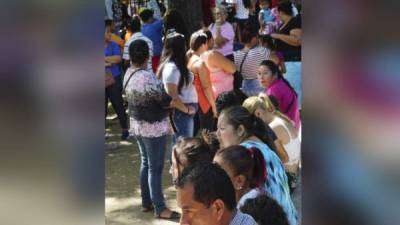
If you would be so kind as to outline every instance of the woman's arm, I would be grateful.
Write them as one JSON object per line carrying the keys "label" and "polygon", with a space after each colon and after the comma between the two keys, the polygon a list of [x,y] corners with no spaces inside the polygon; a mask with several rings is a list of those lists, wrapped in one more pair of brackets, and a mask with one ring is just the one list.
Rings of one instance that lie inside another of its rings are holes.
{"label": "woman's arm", "polygon": [[208,101],[211,106],[214,118],[215,117],[217,117],[217,113],[215,104],[215,100],[214,95],[212,89],[211,83],[209,75],[209,72],[204,62],[200,61],[196,66],[198,71],[198,74],[200,78],[200,82],[205,95]]}
{"label": "woman's arm", "polygon": [[216,51],[214,51],[210,53],[208,59],[207,57],[207,62],[214,67],[220,68],[221,69],[225,72],[229,74],[233,74],[236,70],[235,64],[220,53]]}
{"label": "woman's arm", "polygon": [[275,34],[277,33],[271,34],[271,36],[272,38],[280,40],[290,45],[295,46],[300,46],[301,44],[301,38],[302,30],[300,29],[292,29],[289,35],[279,34]]}
{"label": "woman's arm", "polygon": [[105,57],[105,61],[106,63],[117,64],[121,62],[122,60],[121,56],[119,55],[115,55],[111,56],[107,56]]}
{"label": "woman's arm", "polygon": [[218,48],[221,48],[227,41],[228,43],[228,39],[224,38],[221,33],[221,26],[216,24],[215,23],[216,28],[216,32],[215,43],[216,44]]}
{"label": "woman's arm", "polygon": [[176,84],[171,83],[167,83],[166,86],[166,92],[171,96],[172,100],[170,106],[190,115],[196,114],[195,113],[195,109],[191,107],[187,107],[181,100],[178,95],[178,89]]}

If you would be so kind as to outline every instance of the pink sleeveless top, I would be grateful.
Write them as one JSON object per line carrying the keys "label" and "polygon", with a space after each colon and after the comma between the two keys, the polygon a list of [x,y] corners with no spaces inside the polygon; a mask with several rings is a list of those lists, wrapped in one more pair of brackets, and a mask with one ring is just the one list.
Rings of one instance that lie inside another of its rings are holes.
{"label": "pink sleeveless top", "polygon": [[[233,75],[227,73],[221,69],[220,68],[212,67],[206,63],[207,68],[209,69],[210,75],[210,79],[215,99],[223,92],[229,91],[233,90]],[[200,57],[206,62],[207,62],[206,57],[207,59],[206,54],[204,54]]]}

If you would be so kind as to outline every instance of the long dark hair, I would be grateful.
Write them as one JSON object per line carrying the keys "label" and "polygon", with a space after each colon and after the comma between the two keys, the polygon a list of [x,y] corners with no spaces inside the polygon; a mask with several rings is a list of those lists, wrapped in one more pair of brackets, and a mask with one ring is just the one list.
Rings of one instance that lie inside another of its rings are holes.
{"label": "long dark hair", "polygon": [[160,62],[160,65],[157,71],[157,76],[160,80],[163,75],[163,68],[167,62],[173,62],[177,67],[180,73],[180,79],[178,85],[178,93],[180,94],[183,87],[189,84],[189,71],[186,66],[187,65],[187,61],[185,47],[185,40],[182,34],[176,32],[172,32],[167,35],[164,41],[164,45]]}
{"label": "long dark hair", "polygon": [[243,125],[246,131],[248,137],[255,136],[265,143],[272,151],[277,152],[276,147],[273,141],[271,136],[269,136],[267,131],[266,124],[259,118],[252,114],[245,108],[241,106],[233,106],[226,109],[222,110],[221,115],[224,114],[227,119],[228,124],[232,125],[236,130],[241,125]]}
{"label": "long dark hair", "polygon": [[234,145],[227,148],[221,149],[217,151],[216,157],[220,157],[224,163],[227,163],[230,169],[232,169],[235,176],[241,175],[245,176],[250,188],[262,187],[266,181],[267,176],[266,169],[266,163],[263,155],[259,149],[254,147],[248,149],[242,146],[238,145]]}
{"label": "long dark hair", "polygon": [[296,92],[289,82],[283,77],[281,72],[278,67],[273,61],[269,60],[265,60],[260,63],[260,66],[265,66],[269,68],[272,73],[273,74],[277,74],[277,79],[280,79],[284,81],[286,85],[290,88],[293,93],[297,96],[297,94]]}

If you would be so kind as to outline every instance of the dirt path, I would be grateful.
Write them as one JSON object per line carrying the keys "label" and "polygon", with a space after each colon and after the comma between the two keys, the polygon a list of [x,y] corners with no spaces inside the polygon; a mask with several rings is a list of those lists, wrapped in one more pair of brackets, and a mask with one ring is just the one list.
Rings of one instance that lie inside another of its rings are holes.
{"label": "dirt path", "polygon": [[[153,213],[142,213],[140,210],[141,204],[139,182],[140,154],[134,138],[124,142],[120,140],[120,129],[118,119],[114,119],[116,115],[110,112],[106,124],[106,138],[105,142],[106,146],[105,155],[105,172],[106,180],[105,207],[106,225],[113,225],[137,224],[144,225],[174,225],[178,223],[165,220],[153,219]],[[175,210],[179,211],[175,200],[176,194],[175,188],[172,185],[171,177],[168,171],[170,165],[166,162],[163,173],[163,188],[167,206]],[[169,157],[168,153],[165,158]]]}

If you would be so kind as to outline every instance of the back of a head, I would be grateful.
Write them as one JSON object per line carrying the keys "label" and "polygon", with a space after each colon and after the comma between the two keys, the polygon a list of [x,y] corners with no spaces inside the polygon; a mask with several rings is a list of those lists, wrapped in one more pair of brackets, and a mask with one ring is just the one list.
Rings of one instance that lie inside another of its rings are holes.
{"label": "back of a head", "polygon": [[193,185],[193,196],[194,200],[203,204],[207,207],[211,206],[211,205],[215,200],[220,199],[228,210],[232,211],[236,208],[235,191],[232,183],[229,177],[225,171],[220,167],[216,165],[211,162],[201,162],[185,168],[182,173],[179,177],[176,183],[176,188],[181,189],[188,185]]}
{"label": "back of a head", "polygon": [[135,15],[130,19],[129,24],[129,26],[131,30],[133,33],[140,32],[141,28],[141,24],[139,16]]}
{"label": "back of a head", "polygon": [[274,42],[271,36],[269,35],[261,35],[260,37],[260,41],[263,46],[266,47],[271,50],[276,50],[276,47]]}
{"label": "back of a head", "polygon": [[279,12],[283,12],[285,14],[289,16],[292,16],[293,14],[292,4],[291,1],[287,0],[282,1],[278,2],[278,4],[277,8]]}
{"label": "back of a head", "polygon": [[145,40],[139,39],[137,39],[130,44],[129,49],[129,54],[131,61],[133,65],[138,65],[138,66],[142,65],[147,62],[147,60],[149,57],[149,47]]}
{"label": "back of a head", "polygon": [[266,163],[263,155],[261,151],[257,148],[253,147],[248,149],[242,146],[238,145],[234,145],[217,151],[216,158],[218,158],[232,170],[235,176],[242,175],[246,178],[246,182],[250,188],[257,188],[264,187],[266,180]]}
{"label": "back of a head", "polygon": [[248,23],[247,23],[243,29],[242,34],[242,42],[247,44],[251,42],[253,38],[257,37],[258,33],[257,29],[256,29]]}
{"label": "back of a head", "polygon": [[190,42],[190,46],[191,50],[196,51],[204,44],[206,44],[208,39],[206,34],[202,30],[198,30],[200,31],[195,32],[191,35]]}
{"label": "back of a head", "polygon": [[275,200],[270,197],[266,195],[261,195],[253,199],[247,199],[242,207],[240,207],[240,211],[247,214],[251,215],[254,219],[259,225],[289,225],[286,213],[284,212],[282,208]]}
{"label": "back of a head", "polygon": [[176,146],[174,149],[177,162],[186,167],[192,165],[197,162],[211,162],[214,157],[215,153],[210,147],[203,139],[196,137],[186,137],[182,138],[178,138]]}
{"label": "back of a head", "polygon": [[232,106],[238,105],[242,105],[243,102],[247,97],[242,91],[238,90],[231,90],[233,91],[223,92],[217,97],[216,102],[216,108],[218,113],[221,113],[221,111]]}
{"label": "back of a head", "polygon": [[153,14],[154,14],[153,10],[146,8],[141,10],[140,9],[139,15],[141,19],[143,22],[147,22],[149,19],[153,18]]}

